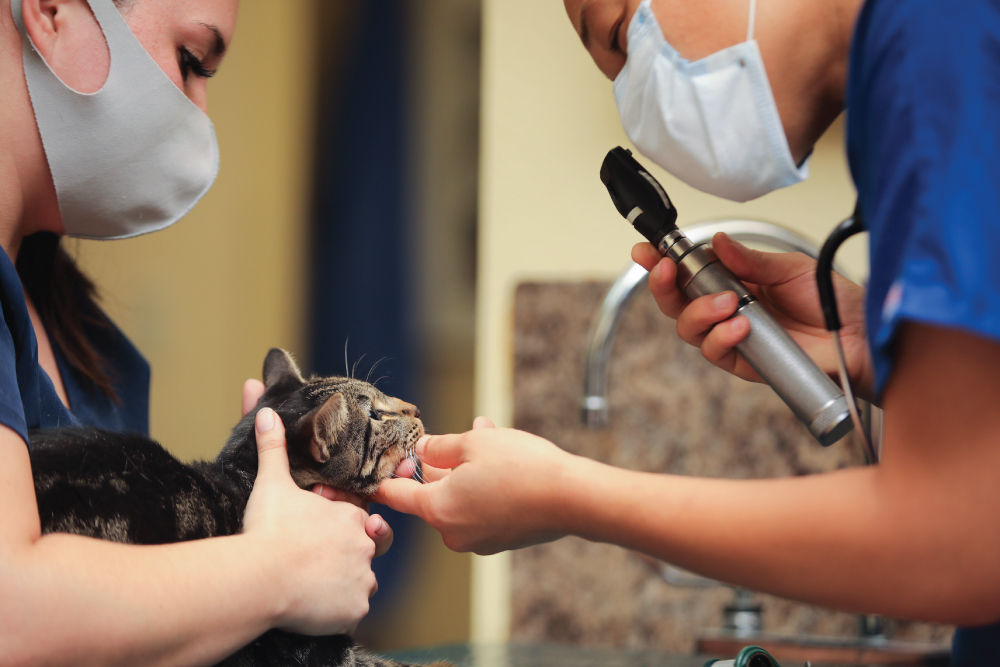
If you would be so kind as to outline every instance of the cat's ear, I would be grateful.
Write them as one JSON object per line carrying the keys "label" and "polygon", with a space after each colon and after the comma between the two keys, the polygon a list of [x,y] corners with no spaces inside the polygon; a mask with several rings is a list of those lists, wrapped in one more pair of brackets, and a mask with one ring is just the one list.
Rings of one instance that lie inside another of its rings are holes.
{"label": "cat's ear", "polygon": [[332,450],[339,440],[341,435],[346,429],[349,417],[347,400],[342,393],[336,393],[326,400],[324,404],[312,412],[309,416],[312,421],[311,453],[317,462],[324,463],[330,459],[333,454]]}
{"label": "cat's ear", "polygon": [[279,348],[272,348],[266,356],[263,367],[263,380],[266,388],[285,383],[303,384],[304,380],[296,363],[288,352]]}

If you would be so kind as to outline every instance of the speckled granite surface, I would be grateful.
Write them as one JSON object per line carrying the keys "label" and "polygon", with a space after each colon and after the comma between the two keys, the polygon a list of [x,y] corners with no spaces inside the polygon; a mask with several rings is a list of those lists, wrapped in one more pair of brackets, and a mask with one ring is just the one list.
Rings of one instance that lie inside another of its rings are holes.
{"label": "speckled granite surface", "polygon": [[388,656],[403,662],[415,661],[419,664],[425,664],[433,660],[443,660],[457,667],[704,667],[706,657],[670,654],[659,651],[585,648],[559,645],[510,643],[506,644],[481,644],[438,647],[396,653]]}
{"label": "speckled granite surface", "polygon": [[[514,426],[546,437],[572,452],[631,469],[703,476],[748,478],[797,475],[854,465],[862,460],[853,435],[830,448],[819,447],[768,387],[746,383],[716,369],[677,338],[672,322],[662,316],[647,293],[640,294],[627,308],[614,343],[609,370],[610,428],[589,431],[578,421],[586,334],[609,284],[595,283],[534,283],[521,285],[516,292],[514,315]],[[679,588],[666,583],[638,556],[620,548],[571,538],[519,551],[513,555],[513,639],[528,642],[548,641],[691,652],[696,637],[721,627],[723,608],[735,595],[729,588]],[[844,636],[856,633],[857,617],[814,608],[762,595],[755,596],[764,606],[764,629],[769,633]],[[893,622],[893,637],[946,642],[952,629],[939,626]]]}

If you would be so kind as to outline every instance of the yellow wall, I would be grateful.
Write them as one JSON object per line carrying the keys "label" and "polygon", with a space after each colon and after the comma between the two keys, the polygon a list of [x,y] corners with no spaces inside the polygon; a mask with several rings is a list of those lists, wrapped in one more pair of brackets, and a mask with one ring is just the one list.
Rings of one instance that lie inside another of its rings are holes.
{"label": "yellow wall", "polygon": [[289,0],[278,3],[253,1],[242,3],[236,36],[218,76],[209,83],[209,112],[215,124],[221,151],[221,167],[217,183],[190,215],[166,231],[122,242],[79,242],[79,257],[102,291],[106,308],[152,363],[153,371],[151,433],[183,458],[214,456],[239,416],[241,384],[246,377],[259,377],[263,358],[270,346],[280,345],[294,352],[303,350],[303,263],[310,185],[314,43],[300,21],[316,0],[293,0],[301,11],[289,11]]}
{"label": "yellow wall", "polygon": [[[638,237],[615,211],[597,174],[608,149],[628,142],[619,124],[611,88],[584,51],[558,0],[484,0],[483,101],[476,374],[476,413],[491,415],[499,424],[508,425],[511,417],[512,299],[514,287],[523,280],[612,279],[629,263],[629,250]],[[813,157],[810,181],[740,206],[699,193],[656,170],[680,213],[680,224],[721,217],[755,217],[791,225],[819,242],[852,209],[854,195],[842,153],[842,139],[839,127],[826,136]],[[473,588],[473,635],[479,639],[499,639],[507,636],[509,607],[507,558],[499,556],[475,560]],[[863,265],[864,248],[855,244],[842,253],[847,267],[858,273]]]}

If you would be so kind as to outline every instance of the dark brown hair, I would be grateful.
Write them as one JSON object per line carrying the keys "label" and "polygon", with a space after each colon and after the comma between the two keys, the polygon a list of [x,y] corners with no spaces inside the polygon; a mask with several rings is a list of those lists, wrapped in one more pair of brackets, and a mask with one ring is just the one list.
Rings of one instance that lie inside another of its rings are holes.
{"label": "dark brown hair", "polygon": [[96,301],[96,289],[92,281],[86,277],[60,243],[60,236],[49,232],[39,232],[23,239],[16,261],[16,267],[26,292],[32,301],[51,340],[75,371],[92,382],[107,396],[117,401],[111,378],[100,355],[86,335],[87,327],[111,328],[111,324],[98,307]]}

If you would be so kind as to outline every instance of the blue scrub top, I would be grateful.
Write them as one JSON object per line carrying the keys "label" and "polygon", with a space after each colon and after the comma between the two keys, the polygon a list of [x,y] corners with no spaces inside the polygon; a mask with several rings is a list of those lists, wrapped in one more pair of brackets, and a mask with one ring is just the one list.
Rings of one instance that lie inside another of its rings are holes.
{"label": "blue scrub top", "polygon": [[18,433],[27,441],[29,429],[75,425],[90,425],[118,431],[148,432],[148,408],[150,373],[148,363],[122,333],[109,322],[107,327],[88,325],[85,330],[88,339],[108,366],[119,401],[114,401],[87,379],[72,369],[58,349],[53,349],[72,411],[68,410],[59,398],[50,379],[38,363],[38,346],[28,312],[22,285],[13,263],[5,252],[0,251],[0,397],[0,422]]}
{"label": "blue scrub top", "polygon": [[[876,394],[881,394],[892,371],[894,337],[902,321],[917,321],[966,331],[1000,341],[1000,1],[868,0],[860,13],[853,42],[847,92],[847,143],[849,163],[870,235],[870,280],[867,293],[866,320],[876,376]],[[954,665],[1000,665],[1000,625],[956,632],[953,654]]]}

